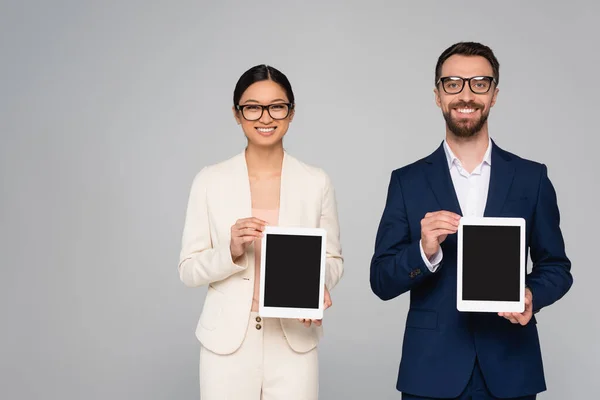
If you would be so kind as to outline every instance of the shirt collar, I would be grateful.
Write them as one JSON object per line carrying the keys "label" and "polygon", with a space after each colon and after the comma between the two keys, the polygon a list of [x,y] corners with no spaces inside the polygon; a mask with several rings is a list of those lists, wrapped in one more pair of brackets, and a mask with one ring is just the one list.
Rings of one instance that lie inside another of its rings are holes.
{"label": "shirt collar", "polygon": [[[460,161],[455,155],[450,148],[445,138],[443,144],[449,169],[451,169],[454,164],[459,164]],[[491,155],[492,145],[491,138],[488,138],[488,146],[483,158],[482,164],[486,163],[491,167],[491,159],[492,161]],[[481,164],[475,169],[477,170],[480,168]]]}

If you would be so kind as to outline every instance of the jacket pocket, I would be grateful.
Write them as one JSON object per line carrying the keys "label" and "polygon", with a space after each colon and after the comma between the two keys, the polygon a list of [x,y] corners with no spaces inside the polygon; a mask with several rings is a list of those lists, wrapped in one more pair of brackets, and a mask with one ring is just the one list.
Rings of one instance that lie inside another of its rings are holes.
{"label": "jacket pocket", "polygon": [[429,329],[433,330],[437,329],[438,321],[438,315],[436,311],[432,310],[420,309],[415,309],[413,308],[409,310],[406,322],[406,327],[408,328]]}
{"label": "jacket pocket", "polygon": [[204,329],[211,331],[215,329],[222,312],[222,304],[224,300],[224,294],[218,291],[211,286],[209,286],[207,294],[204,303],[202,311],[200,318],[199,323]]}

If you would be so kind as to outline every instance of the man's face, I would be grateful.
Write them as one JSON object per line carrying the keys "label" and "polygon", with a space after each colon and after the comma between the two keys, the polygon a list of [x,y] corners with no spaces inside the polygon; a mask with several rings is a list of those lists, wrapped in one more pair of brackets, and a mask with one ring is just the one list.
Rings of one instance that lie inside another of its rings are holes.
{"label": "man's face", "polygon": [[[495,104],[498,92],[495,81],[486,77],[493,77],[492,65],[483,56],[473,56],[453,55],[442,64],[441,79],[434,90],[436,103],[441,109],[449,130],[458,137],[471,137],[478,133],[486,124],[491,107]],[[469,82],[457,78],[474,78]]]}

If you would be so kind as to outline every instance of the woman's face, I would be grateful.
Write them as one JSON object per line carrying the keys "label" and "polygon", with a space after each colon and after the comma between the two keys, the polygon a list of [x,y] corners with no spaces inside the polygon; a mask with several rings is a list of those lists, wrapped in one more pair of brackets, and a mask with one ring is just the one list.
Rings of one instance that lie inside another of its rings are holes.
{"label": "woman's face", "polygon": [[[286,133],[294,115],[294,111],[289,105],[289,100],[283,88],[278,84],[270,80],[263,80],[255,83],[249,86],[242,95],[239,102],[240,109],[233,108],[235,119],[241,126],[249,142],[254,145],[265,147],[271,147],[280,143]],[[259,106],[270,106],[264,108]]]}

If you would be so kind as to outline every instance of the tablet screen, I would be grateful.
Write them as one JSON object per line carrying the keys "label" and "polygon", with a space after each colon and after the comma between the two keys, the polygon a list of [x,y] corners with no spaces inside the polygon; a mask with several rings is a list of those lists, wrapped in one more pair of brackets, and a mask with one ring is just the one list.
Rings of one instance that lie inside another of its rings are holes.
{"label": "tablet screen", "polygon": [[520,298],[520,228],[516,226],[470,226],[466,225],[463,229],[463,280],[462,284],[463,292],[463,300],[486,301],[511,301],[518,302]]}
{"label": "tablet screen", "polygon": [[321,271],[322,237],[318,236],[293,235],[285,234],[267,234],[266,243],[264,305],[268,307],[307,308],[319,309],[320,277]]}

